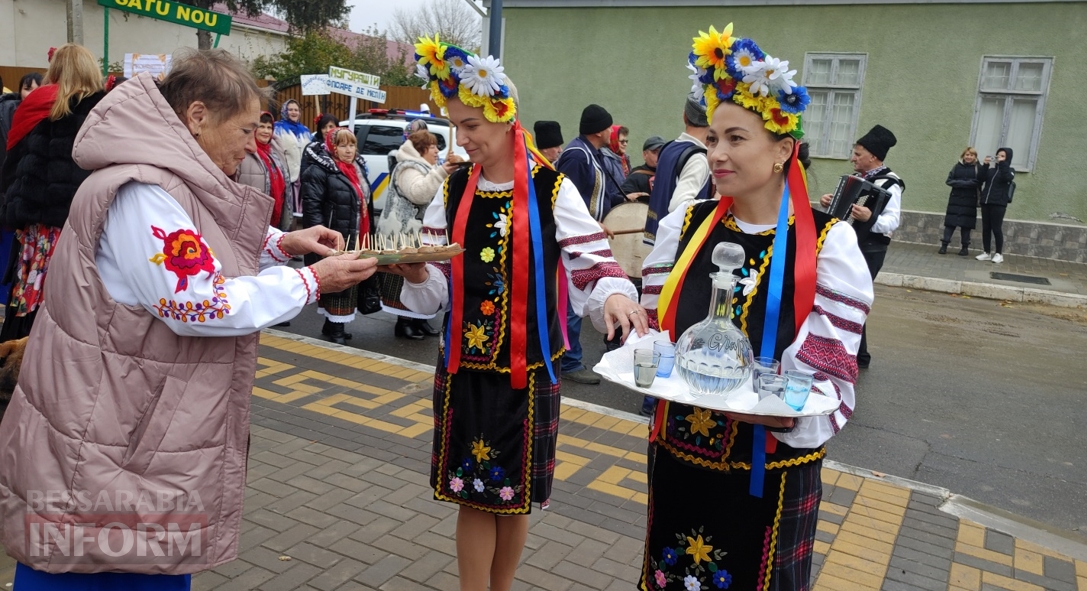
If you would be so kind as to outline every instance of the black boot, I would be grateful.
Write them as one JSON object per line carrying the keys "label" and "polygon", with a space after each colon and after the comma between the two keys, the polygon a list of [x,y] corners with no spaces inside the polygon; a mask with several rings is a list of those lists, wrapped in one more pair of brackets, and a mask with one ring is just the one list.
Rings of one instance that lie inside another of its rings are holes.
{"label": "black boot", "polygon": [[[337,323],[330,320],[326,319],[321,331],[324,336],[330,337],[330,339],[339,344],[344,344],[343,341],[352,339],[353,334],[345,332],[343,323]],[[342,339],[337,342],[336,338]]]}
{"label": "black boot", "polygon": [[969,255],[968,245],[963,245],[960,250],[957,254],[964,257]]}
{"label": "black boot", "polygon": [[440,331],[432,327],[427,319],[414,319],[412,324],[416,331],[426,336],[434,337],[440,335]]}
{"label": "black boot", "polygon": [[424,338],[424,334],[416,329],[413,323],[414,319],[401,316],[398,319],[394,328],[394,336],[398,338],[405,338],[413,340],[419,340]]}
{"label": "black boot", "polygon": [[942,242],[940,248],[937,253],[942,255],[947,254],[947,252],[948,242]]}

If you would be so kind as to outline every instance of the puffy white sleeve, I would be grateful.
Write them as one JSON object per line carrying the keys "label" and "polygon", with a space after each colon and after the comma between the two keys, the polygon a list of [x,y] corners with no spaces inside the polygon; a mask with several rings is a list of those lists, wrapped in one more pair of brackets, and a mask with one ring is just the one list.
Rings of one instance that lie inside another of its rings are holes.
{"label": "puffy white sleeve", "polygon": [[[428,274],[428,279],[419,285],[404,281],[399,300],[411,311],[422,314],[433,314],[446,310],[450,304],[448,280],[451,275],[451,266],[448,260],[436,263],[428,263],[426,267]],[[425,212],[421,232],[423,245],[440,246],[447,244],[447,220],[444,193],[444,184],[438,186],[436,193]]]}
{"label": "puffy white sleeve", "polygon": [[292,256],[281,248],[282,239],[286,233],[281,231],[276,228],[269,226],[260,254],[259,265],[260,270],[262,271],[275,266],[284,265],[292,259]]}
{"label": "puffy white sleeve", "polygon": [[891,196],[883,212],[877,218],[871,229],[872,232],[889,235],[897,229],[900,223],[901,205],[903,190],[902,186],[896,183],[888,191]]}
{"label": "puffy white sleeve", "polygon": [[773,433],[782,442],[796,448],[818,448],[841,429],[850,418],[855,407],[855,384],[858,372],[856,358],[863,326],[874,298],[872,281],[852,227],[844,223],[837,223],[829,231],[817,261],[816,295],[813,308],[794,341],[782,354],[781,370],[798,369],[814,374],[814,388],[839,401],[839,408],[829,416],[800,418],[791,433]]}
{"label": "puffy white sleeve", "polygon": [[597,330],[606,333],[607,328],[604,316],[604,304],[609,297],[616,294],[624,295],[633,301],[637,301],[637,291],[613,256],[607,238],[598,222],[591,216],[585,203],[577,189],[569,179],[563,178],[558,191],[554,208],[556,235],[561,251],[562,262],[566,269],[570,284],[569,299],[573,311],[580,316],[589,316]]}
{"label": "puffy white sleeve", "polygon": [[690,156],[690,157],[678,176],[676,185],[668,207],[669,212],[673,212],[677,209],[683,209],[682,205],[686,202],[696,198],[705,185],[710,173],[707,156],[703,153],[697,153]]}
{"label": "puffy white sleeve", "polygon": [[[317,300],[320,291],[317,277],[310,268],[296,269],[270,263],[282,252],[273,244],[271,252],[261,252],[261,272],[257,276],[223,277],[221,264],[203,240],[189,215],[167,192],[157,185],[129,183],[121,187],[108,211],[105,226],[96,251],[96,262],[105,287],[113,299],[125,305],[141,306],[164,322],[176,333],[183,336],[237,336],[251,333],[293,318],[304,306]],[[270,230],[263,245],[267,249],[280,235]]]}
{"label": "puffy white sleeve", "polygon": [[[643,261],[642,278],[642,291],[641,304],[647,311],[651,328],[659,330],[658,302],[663,287],[675,263],[683,223],[689,209],[694,206],[694,202],[689,202],[684,206],[670,213],[660,221],[653,250]],[[679,336],[671,335],[674,340]]]}

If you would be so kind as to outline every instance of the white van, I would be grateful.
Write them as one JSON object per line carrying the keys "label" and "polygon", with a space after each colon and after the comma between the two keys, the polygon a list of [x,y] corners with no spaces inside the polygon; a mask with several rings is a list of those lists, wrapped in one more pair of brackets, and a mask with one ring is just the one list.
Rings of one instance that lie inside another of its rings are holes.
{"label": "white van", "polygon": [[[359,152],[367,163],[369,178],[373,190],[375,209],[379,211],[383,208],[383,197],[389,181],[389,154],[400,148],[404,141],[404,130],[412,120],[421,119],[426,122],[428,130],[437,137],[439,153],[439,162],[445,162],[450,148],[451,125],[448,120],[434,117],[424,111],[408,111],[393,109],[371,109],[368,113],[357,116],[355,120],[355,134],[358,142]],[[453,146],[453,152],[465,160],[469,159],[467,153],[458,146]],[[344,127],[350,127],[350,120],[339,123]]]}

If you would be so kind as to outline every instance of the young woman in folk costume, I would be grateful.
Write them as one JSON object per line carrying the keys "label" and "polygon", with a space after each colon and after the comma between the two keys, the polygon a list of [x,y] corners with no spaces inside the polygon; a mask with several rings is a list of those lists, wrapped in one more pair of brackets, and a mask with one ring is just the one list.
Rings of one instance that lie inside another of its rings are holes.
{"label": "young woman in folk costume", "polygon": [[446,312],[445,330],[435,382],[434,407],[436,422],[431,480],[436,499],[460,504],[457,528],[458,566],[462,590],[509,590],[526,539],[532,502],[547,506],[551,490],[559,409],[557,361],[564,350],[562,321],[565,316],[567,274],[574,287],[568,294],[575,310],[594,309],[593,323],[611,335],[618,322],[625,336],[632,328],[642,334],[649,328],[645,311],[633,300],[637,293],[609,252],[608,243],[572,183],[546,165],[517,120],[514,89],[496,58],[478,57],[455,46],[424,38],[417,44],[418,74],[427,79],[435,102],[447,108],[459,142],[474,163],[450,174],[423,216],[424,243],[445,245],[447,235],[466,251],[444,264],[393,265],[386,269],[406,277],[400,299],[407,308],[420,313]]}
{"label": "young woman in folk costume", "polygon": [[645,259],[643,302],[655,324],[675,338],[705,316],[711,294],[712,250],[719,241],[741,244],[747,255],[746,264],[736,272],[741,278],[730,298],[736,324],[748,335],[756,355],[780,359],[782,368],[811,372],[817,394],[838,398],[842,404],[832,415],[797,419],[739,415],[662,401],[658,405],[651,433],[648,530],[640,589],[742,589],[807,590],[820,494],[820,472],[825,442],[847,422],[854,406],[855,359],[864,320],[873,298],[872,283],[851,227],[809,207],[804,169],[808,147],[801,143],[801,115],[809,101],[805,89],[794,84],[787,63],[764,54],[752,40],[733,37],[731,23],[721,32],[699,33],[689,58],[697,93],[703,96],[711,122],[706,144],[719,198],[681,207],[662,220],[653,252]]}

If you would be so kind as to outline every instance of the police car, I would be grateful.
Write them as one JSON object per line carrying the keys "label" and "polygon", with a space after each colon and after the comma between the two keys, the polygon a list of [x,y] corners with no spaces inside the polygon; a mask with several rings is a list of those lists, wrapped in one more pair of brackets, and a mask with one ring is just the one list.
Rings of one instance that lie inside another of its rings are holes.
{"label": "police car", "polygon": [[[389,182],[389,154],[399,149],[405,140],[404,130],[412,120],[421,119],[426,122],[428,130],[436,136],[439,153],[439,162],[444,162],[449,154],[451,131],[451,125],[448,120],[431,116],[430,112],[393,109],[371,109],[365,114],[357,116],[355,120],[355,131],[360,153],[366,162],[373,193],[375,208],[379,211],[383,208],[384,202],[383,198]],[[469,159],[467,154],[460,146],[453,146],[453,152],[464,159]],[[339,124],[345,127],[350,127],[350,120],[345,120]]]}

